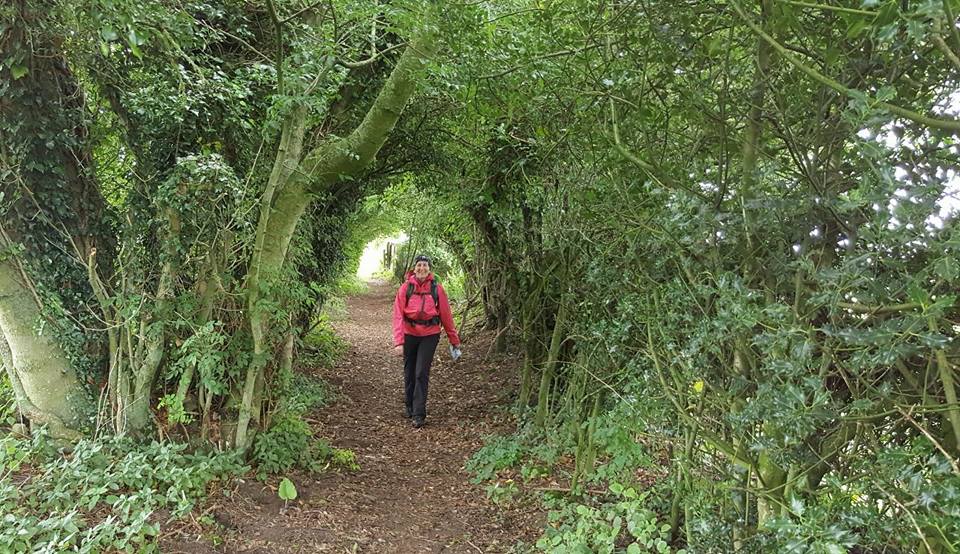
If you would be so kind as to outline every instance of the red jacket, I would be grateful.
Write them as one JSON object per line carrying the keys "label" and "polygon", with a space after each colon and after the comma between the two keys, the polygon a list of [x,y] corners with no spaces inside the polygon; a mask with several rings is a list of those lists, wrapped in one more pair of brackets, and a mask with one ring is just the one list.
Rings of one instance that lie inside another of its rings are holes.
{"label": "red jacket", "polygon": [[[459,346],[460,340],[456,330],[447,296],[442,286],[437,282],[437,288],[439,307],[435,305],[433,298],[430,293],[434,275],[430,272],[422,283],[418,281],[412,272],[407,272],[407,281],[400,286],[395,299],[393,315],[393,322],[394,344],[398,346],[403,344],[405,334],[416,336],[427,336],[440,333],[440,325],[424,325],[411,323],[406,318],[418,320],[428,320],[439,315],[441,323],[447,334],[450,344],[454,346]],[[407,302],[407,291],[409,282],[414,284],[414,293]]]}

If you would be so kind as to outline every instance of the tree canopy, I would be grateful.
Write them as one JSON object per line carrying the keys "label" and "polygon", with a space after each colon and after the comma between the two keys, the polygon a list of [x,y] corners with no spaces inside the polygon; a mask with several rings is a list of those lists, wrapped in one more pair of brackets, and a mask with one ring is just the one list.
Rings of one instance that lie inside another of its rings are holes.
{"label": "tree canopy", "polygon": [[[15,0],[0,8],[0,203],[0,354],[22,415],[65,441],[100,432],[148,437],[159,413],[169,422],[197,421],[204,440],[216,430],[227,446],[248,453],[282,416],[294,363],[332,284],[355,265],[365,242],[404,230],[412,239],[395,261],[401,273],[412,249],[428,250],[464,280],[462,306],[477,307],[474,325],[495,332],[497,351],[519,351],[516,443],[530,464],[554,467],[564,452],[576,460],[568,476],[574,494],[602,481],[628,505],[638,469],[655,457],[664,471],[647,505],[665,529],[644,537],[691,551],[955,551],[960,545],[960,404],[957,399],[960,153],[960,36],[957,0],[830,2],[782,0],[675,1],[309,2],[300,0],[161,2]],[[608,541],[568,525],[545,539],[544,548],[579,545],[591,552],[649,547],[629,522]]]}

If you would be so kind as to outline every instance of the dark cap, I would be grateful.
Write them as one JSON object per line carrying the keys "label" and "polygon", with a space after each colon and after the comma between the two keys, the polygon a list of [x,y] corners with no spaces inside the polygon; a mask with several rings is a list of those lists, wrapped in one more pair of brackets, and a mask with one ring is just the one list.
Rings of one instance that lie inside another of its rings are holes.
{"label": "dark cap", "polygon": [[415,264],[421,261],[424,261],[431,265],[432,265],[432,261],[431,260],[428,256],[422,254],[417,256],[416,257],[414,261]]}

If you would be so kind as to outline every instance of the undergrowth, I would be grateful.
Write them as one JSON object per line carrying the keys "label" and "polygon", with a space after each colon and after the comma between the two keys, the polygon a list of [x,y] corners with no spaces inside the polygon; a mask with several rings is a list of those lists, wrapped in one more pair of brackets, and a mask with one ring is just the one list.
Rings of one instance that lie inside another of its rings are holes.
{"label": "undergrowth", "polygon": [[[355,454],[349,450],[335,448],[321,438],[315,437],[310,425],[303,419],[305,415],[331,402],[333,398],[333,392],[323,380],[298,372],[281,377],[279,406],[267,430],[258,434],[253,444],[252,461],[257,469],[257,477],[263,481],[270,475],[283,475],[294,469],[316,473],[333,468],[353,470],[359,469]],[[314,326],[304,339],[304,351],[300,362],[307,366],[320,367],[332,367],[346,349],[347,343],[337,335],[324,318]]]}
{"label": "undergrowth", "polygon": [[[62,454],[42,432],[31,438],[19,438],[11,434],[0,439],[0,552],[157,552],[156,539],[163,523],[186,516],[207,493],[212,482],[244,473],[249,470],[235,453],[190,453],[186,444],[152,442],[144,445],[119,436],[79,441],[69,454]],[[354,452],[335,448],[315,436],[303,416],[333,400],[333,392],[324,381],[296,371],[278,378],[278,408],[269,429],[257,435],[251,457],[259,478],[296,469],[317,472],[333,468],[358,469]],[[323,319],[306,335],[302,360],[316,366],[331,367],[348,346]],[[0,426],[7,427],[16,422],[15,401],[5,375],[0,380]]]}
{"label": "undergrowth", "polygon": [[359,469],[355,453],[349,450],[334,448],[325,441],[315,437],[310,427],[302,418],[302,414],[288,413],[275,419],[269,430],[258,435],[255,441],[252,458],[257,468],[257,477],[263,481],[269,475],[281,475],[295,469],[318,473],[331,468],[340,468],[352,470]]}
{"label": "undergrowth", "polygon": [[365,293],[369,288],[366,282],[362,281],[355,275],[345,275],[329,285],[316,287],[318,294],[323,299],[322,308],[319,312],[319,317],[328,320],[340,320],[347,317],[346,299],[350,296],[355,296]]}
{"label": "undergrowth", "polygon": [[368,291],[369,287],[366,283],[354,274],[347,274],[338,279],[333,286],[334,293],[338,296],[353,296],[362,294]]}
{"label": "undergrowth", "polygon": [[602,554],[624,553],[633,554],[647,552],[683,554],[684,550],[673,550],[670,546],[670,525],[648,507],[647,493],[615,483],[609,486],[609,494],[599,498],[593,497],[580,501],[560,498],[548,499],[545,503],[550,510],[548,520],[551,524],[535,545],[546,552],[557,553],[588,552]]}
{"label": "undergrowth", "polygon": [[[663,475],[662,459],[649,451],[637,429],[644,429],[642,422],[631,420],[628,411],[616,408],[596,418],[592,429],[597,462],[581,476],[576,491],[553,486],[538,497],[547,511],[549,526],[535,544],[536,549],[554,554],[588,552],[609,553],[670,552],[681,546],[697,552],[728,552],[727,531],[732,513],[717,510],[707,491],[718,484]],[[795,498],[775,517],[739,542],[742,552],[909,552],[909,534],[890,534],[890,515],[865,499],[882,492],[916,496],[911,516],[928,524],[928,543],[949,545],[960,529],[960,478],[955,465],[922,438],[908,443],[888,445],[880,459],[864,459],[853,468],[871,480],[857,483],[832,483],[811,500]],[[554,484],[571,481],[576,451],[573,441],[560,438],[571,433],[535,431],[523,426],[516,434],[486,437],[485,444],[465,463],[476,484],[485,484],[488,500],[505,507],[534,495],[522,485],[547,476]],[[880,489],[880,483],[899,483],[900,490]],[[671,544],[670,521],[678,522],[677,535]],[[741,491],[730,487],[729,498],[736,500]],[[685,492],[682,503],[671,506],[679,492]],[[651,485],[649,475],[663,476]]]}
{"label": "undergrowth", "polygon": [[0,552],[88,552],[121,551],[156,552],[155,540],[161,526],[160,511],[168,512],[170,519],[183,517],[205,496],[211,482],[247,471],[234,454],[187,453],[185,445],[153,442],[142,446],[122,437],[79,441],[70,455],[60,455],[42,433],[32,439],[19,439],[9,435],[0,439],[0,509],[4,522],[0,530]]}
{"label": "undergrowth", "polygon": [[321,314],[304,337],[302,343],[302,350],[299,357],[299,363],[304,366],[313,367],[331,368],[345,351],[348,347],[348,343],[338,336],[330,324],[330,317]]}
{"label": "undergrowth", "polygon": [[[625,414],[611,413],[599,418],[594,428],[593,439],[597,454],[597,463],[584,475],[577,491],[551,491],[544,494],[541,500],[548,513],[549,526],[536,543],[537,550],[556,554],[577,553],[613,553],[674,552],[669,543],[670,526],[662,515],[664,503],[650,491],[642,491],[636,480],[636,468],[650,468],[654,462],[648,451],[624,423]],[[527,425],[514,434],[487,437],[483,446],[467,461],[466,466],[476,484],[488,483],[486,493],[489,500],[498,505],[510,505],[525,494],[514,478],[524,483],[547,477],[562,481],[571,477],[571,461],[575,454],[576,444],[570,433],[548,433]],[[602,486],[604,492],[597,494],[597,486]],[[586,494],[585,485],[589,485],[590,494]]]}
{"label": "undergrowth", "polygon": [[0,374],[0,426],[6,427],[15,424],[17,420],[16,404],[14,394],[8,378],[5,372]]}

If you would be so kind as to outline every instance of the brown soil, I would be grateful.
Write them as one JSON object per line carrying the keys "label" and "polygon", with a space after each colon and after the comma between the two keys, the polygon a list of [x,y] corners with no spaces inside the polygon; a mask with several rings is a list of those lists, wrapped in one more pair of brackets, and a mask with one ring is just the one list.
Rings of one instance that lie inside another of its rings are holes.
{"label": "brown soil", "polygon": [[463,467],[466,460],[482,445],[482,438],[489,433],[509,431],[510,425],[504,410],[513,387],[514,361],[509,358],[483,360],[492,337],[477,335],[466,338],[462,360],[451,363],[445,338],[441,340],[431,374],[427,425],[418,430],[403,416],[401,359],[392,354],[391,315],[394,287],[374,283],[367,294],[348,299],[348,318],[335,323],[336,332],[352,346],[333,369],[312,371],[339,390],[337,401],[309,416],[316,433],[337,447],[355,451],[360,471],[291,475],[300,496],[286,508],[276,494],[276,478],[264,484],[251,477],[232,484],[230,490],[218,491],[187,521],[167,530],[161,544],[162,552],[239,552],[258,553],[297,552],[378,552],[403,553],[508,552],[519,540],[531,545],[544,526],[543,513],[534,502],[511,503],[507,509],[489,502],[482,486],[473,485]]}

